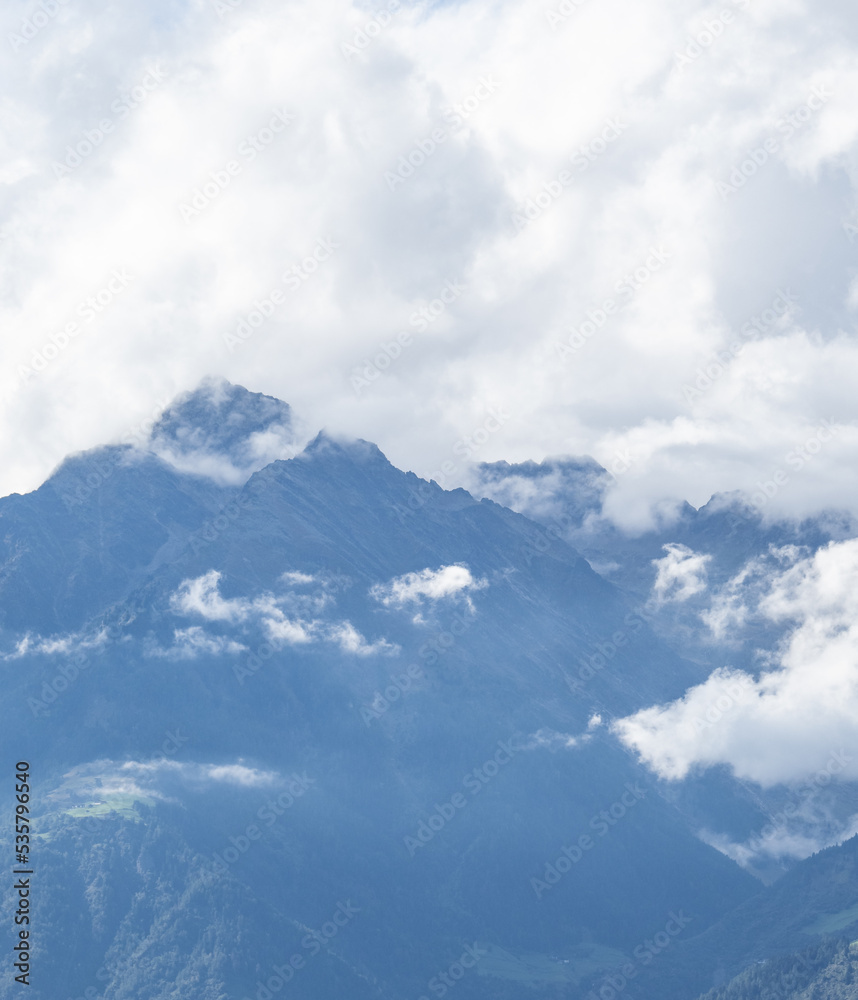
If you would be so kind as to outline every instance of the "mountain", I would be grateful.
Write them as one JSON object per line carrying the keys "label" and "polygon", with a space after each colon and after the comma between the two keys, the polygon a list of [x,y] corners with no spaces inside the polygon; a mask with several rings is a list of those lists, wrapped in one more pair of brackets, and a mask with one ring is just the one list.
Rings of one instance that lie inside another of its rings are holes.
{"label": "mountain", "polygon": [[[848,941],[858,936],[858,836],[844,843],[824,850],[800,862],[776,882],[745,901],[697,936],[679,938],[628,990],[629,998],[649,998],[657,993],[667,1000],[692,998],[711,988],[707,1000],[747,995],[756,998],[765,996],[762,986],[792,969],[797,974],[791,990],[798,992],[803,977],[809,985],[831,961],[843,962],[841,937],[849,935]],[[738,994],[731,993],[732,986],[723,986],[738,975],[741,988]]]}
{"label": "mountain", "polygon": [[[758,897],[761,883],[697,835],[707,807],[756,823],[765,814],[724,777],[704,804],[692,805],[646,771],[609,731],[611,719],[680,696],[712,667],[666,642],[632,590],[598,573],[571,543],[530,517],[461,489],[448,491],[392,466],[374,444],[318,434],[304,446],[287,404],[214,380],[168,407],[146,447],[110,446],[69,458],[35,493],[0,500],[0,651],[6,671],[6,724],[0,736],[3,759],[30,763],[32,998],[266,998],[293,988],[314,999],[455,995],[466,998],[582,997],[611,970],[637,960],[644,942],[665,933],[675,945],[734,940],[718,927]],[[562,473],[591,481],[576,493],[579,511],[596,500],[601,475],[591,462],[569,460]],[[9,963],[0,971],[0,998],[18,989]],[[0,794],[7,815],[15,804],[11,773]],[[5,913],[15,912],[16,889],[6,880]],[[6,921],[0,939],[10,955],[14,928]],[[7,826],[0,841],[10,858],[14,842]]]}
{"label": "mountain", "polygon": [[808,948],[795,955],[758,963],[738,976],[725,987],[711,991],[701,1000],[775,1000],[782,997],[791,1000],[852,1000],[856,994],[856,979],[858,975],[858,944],[845,939],[829,939],[822,944]]}
{"label": "mountain", "polygon": [[[517,464],[491,463],[475,467],[470,478],[471,493],[507,504],[542,525],[547,537],[567,541],[607,580],[614,584],[663,644],[707,674],[720,667],[758,679],[764,671],[774,669],[796,626],[794,616],[768,614],[764,607],[768,589],[815,554],[856,535],[856,525],[849,514],[833,511],[800,521],[768,519],[760,499],[737,493],[716,495],[699,510],[684,502],[662,512],[653,526],[633,534],[622,530],[602,512],[616,478],[591,459],[561,457]],[[791,823],[783,823],[783,807],[795,802],[796,790],[781,785],[766,789],[736,779],[722,765],[694,774],[688,781],[663,783],[660,788],[704,838],[730,854],[767,883],[779,877],[800,857],[852,834],[858,814],[858,788],[841,783],[836,789],[819,787],[812,796],[799,794],[801,816]],[[761,828],[779,832],[770,843],[758,835]],[[711,727],[710,719],[700,718],[696,724]]]}

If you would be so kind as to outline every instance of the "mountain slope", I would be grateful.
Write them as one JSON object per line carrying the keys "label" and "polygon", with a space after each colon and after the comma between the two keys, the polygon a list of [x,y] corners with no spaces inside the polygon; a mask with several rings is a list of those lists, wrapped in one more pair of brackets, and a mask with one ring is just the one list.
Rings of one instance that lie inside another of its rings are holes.
{"label": "mountain slope", "polygon": [[[235,488],[149,453],[130,456],[72,518],[61,501],[64,471],[39,492],[14,499],[16,532],[39,532],[26,557],[4,561],[5,594],[37,594],[47,580],[51,599],[4,603],[9,725],[0,735],[6,759],[32,758],[42,932],[36,953],[43,972],[30,994],[39,999],[90,988],[108,953],[118,958],[103,997],[256,995],[258,977],[278,964],[296,928],[323,926],[338,903],[350,898],[368,914],[306,981],[308,997],[420,995],[470,947],[486,950],[456,993],[463,998],[519,996],[522,966],[539,982],[578,996],[596,967],[608,967],[681,910],[696,934],[756,892],[757,882],[697,837],[685,817],[606,731],[611,716],[679,695],[703,673],[660,642],[618,589],[598,575],[574,549],[525,517],[460,490],[448,492],[394,468],[374,446],[322,435],[297,456],[272,462]],[[53,918],[62,899],[66,914],[89,912],[74,938],[75,965]],[[179,435],[195,443],[220,440],[205,416],[199,433]],[[131,959],[147,943],[147,994]],[[213,412],[204,401],[184,400],[182,414]],[[257,406],[237,392],[232,407]]]}

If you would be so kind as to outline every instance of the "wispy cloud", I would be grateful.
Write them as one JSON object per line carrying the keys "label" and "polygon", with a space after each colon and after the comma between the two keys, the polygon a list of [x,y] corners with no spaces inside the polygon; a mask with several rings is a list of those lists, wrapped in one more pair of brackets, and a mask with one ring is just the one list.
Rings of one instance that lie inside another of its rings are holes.
{"label": "wispy cloud", "polygon": [[528,736],[524,746],[525,750],[547,749],[552,752],[574,749],[588,742],[592,737],[587,733],[576,736],[569,734],[561,733],[549,728],[543,728]]}
{"label": "wispy cloud", "polygon": [[213,656],[241,653],[248,648],[244,645],[224,636],[208,634],[201,626],[191,626],[187,628],[174,630],[173,645],[164,648],[154,644],[146,648],[146,655],[154,657],[181,660],[195,659],[202,655]]}
{"label": "wispy cloud", "polygon": [[367,656],[377,654],[393,655],[400,650],[398,646],[383,639],[370,643],[358,632],[350,622],[346,621],[329,628],[325,636],[330,640],[338,644],[342,651],[360,656]]}
{"label": "wispy cloud", "polygon": [[30,655],[69,656],[81,651],[96,650],[106,645],[108,641],[107,630],[99,630],[91,633],[71,633],[46,637],[30,633],[18,640],[12,652],[0,655],[3,660],[14,660]]}

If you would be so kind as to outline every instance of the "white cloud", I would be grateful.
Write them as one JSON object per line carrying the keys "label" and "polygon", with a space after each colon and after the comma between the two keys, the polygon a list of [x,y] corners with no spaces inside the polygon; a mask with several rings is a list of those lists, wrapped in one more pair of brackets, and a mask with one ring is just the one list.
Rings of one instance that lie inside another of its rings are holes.
{"label": "white cloud", "polygon": [[588,735],[575,736],[558,732],[548,728],[543,728],[530,735],[524,749],[530,750],[539,749],[547,749],[552,752],[567,749],[573,749],[587,742],[592,738]]}
{"label": "white cloud", "polygon": [[807,552],[792,545],[779,547],[771,546],[765,555],[753,557],[730,579],[713,593],[709,607],[701,612],[701,617],[716,640],[738,642],[744,628],[757,609],[762,596],[774,576],[782,571],[782,566],[794,563]]}
{"label": "white cloud", "polygon": [[327,638],[338,644],[342,651],[359,656],[366,656],[379,654],[394,655],[399,651],[399,647],[382,638],[370,644],[355,628],[350,622],[346,621],[333,626],[328,630]]}
{"label": "white cloud", "polygon": [[402,607],[408,604],[419,604],[425,599],[432,601],[463,595],[470,605],[470,597],[464,592],[483,589],[488,586],[488,581],[483,579],[476,580],[465,565],[453,565],[443,566],[436,570],[428,568],[397,577],[385,584],[379,584],[372,587],[370,592],[372,596],[386,606]]}
{"label": "white cloud", "polygon": [[[326,621],[320,618],[302,617],[301,612],[319,613],[334,600],[324,589],[329,581],[294,571],[287,571],[279,577],[287,585],[298,586],[316,582],[323,588],[319,593],[296,595],[290,591],[280,595],[265,593],[253,599],[243,598],[226,599],[221,596],[219,587],[222,574],[216,570],[211,570],[199,577],[183,580],[169,602],[174,613],[189,616],[201,616],[207,620],[246,626],[260,626],[270,642],[276,646],[296,646],[325,641],[336,644],[342,652],[363,657],[378,654],[393,655],[400,648],[382,637],[371,643],[348,621]],[[237,652],[247,647],[234,641],[207,635],[199,626],[176,631],[176,641],[172,649],[154,654],[190,658],[201,653]],[[295,613],[287,614],[284,608]]]}
{"label": "white cloud", "polygon": [[663,546],[667,555],[660,559],[652,561],[657,573],[653,588],[653,597],[656,603],[683,602],[707,588],[707,565],[711,560],[711,556],[696,553],[686,546],[678,543],[670,543]]}
{"label": "white cloud", "polygon": [[219,764],[180,760],[160,755],[147,760],[130,760],[119,763],[109,760],[101,760],[78,766],[64,775],[68,783],[67,792],[77,797],[107,796],[114,794],[133,794],[161,797],[157,790],[159,779],[169,776],[191,785],[228,784],[243,787],[261,787],[273,785],[282,780],[279,772],[250,767],[241,759],[233,763]]}
{"label": "white cloud", "polygon": [[[858,539],[831,544],[772,575],[763,594],[755,599],[757,613],[770,622],[786,626],[787,633],[778,649],[768,651],[773,666],[756,677],[723,667],[672,704],[647,708],[615,723],[613,729],[627,746],[635,749],[646,763],[665,779],[684,778],[692,768],[727,764],[737,776],[767,786],[801,780],[818,771],[833,753],[858,746]],[[838,779],[858,777],[858,760],[849,758]]]}
{"label": "white cloud", "polygon": [[265,618],[263,623],[269,638],[276,644],[297,645],[313,642],[318,632],[318,622],[306,622],[288,619],[281,616]]}
{"label": "white cloud", "polygon": [[[2,64],[6,158],[0,251],[12,290],[0,297],[3,350],[0,493],[33,489],[65,455],[138,428],[161,400],[213,373],[289,400],[309,424],[376,440],[393,461],[450,487],[465,479],[468,460],[590,453],[618,477],[608,511],[625,524],[640,526],[665,496],[703,503],[713,491],[736,488],[760,492],[765,513],[858,504],[858,361],[852,289],[858,205],[858,71],[851,8],[830,0],[814,5],[755,0],[688,66],[676,60],[711,11],[703,0],[599,0],[552,29],[541,6],[480,0],[404,7],[360,56],[345,59],[341,47],[371,15],[349,0],[268,5],[246,1],[222,19],[207,0],[169,7],[159,0],[121,18],[106,0],[70,5]],[[445,136],[401,184],[385,181],[419,147],[439,128]],[[455,111],[487,78],[491,92],[460,122]],[[429,310],[449,281],[465,289],[436,316]],[[159,80],[130,111],[126,96],[155,70]],[[838,432],[798,462],[795,449],[815,445],[824,419]],[[280,107],[297,117],[282,133],[264,132]],[[223,341],[249,319],[263,319],[238,346]],[[2,14],[6,36],[20,30],[20,11],[12,4]],[[286,442],[262,437],[259,455],[281,454]],[[224,477],[233,473],[210,457],[196,469]],[[778,146],[759,167],[749,157],[769,140]],[[206,207],[186,223],[179,208],[194,198]],[[132,276],[119,293],[108,291],[115,270]],[[359,393],[350,380],[367,369],[374,380]],[[529,211],[534,220],[517,233],[512,215]],[[724,194],[745,163],[753,177]],[[487,433],[490,408],[510,414]],[[240,144],[271,139],[250,158]],[[784,290],[794,297],[787,309],[772,309]],[[553,198],[563,169],[573,181]]]}
{"label": "white cloud", "polygon": [[211,570],[202,576],[182,581],[177,592],[171,598],[171,607],[175,612],[187,615],[198,615],[211,621],[241,622],[247,620],[254,608],[253,603],[245,600],[235,599],[227,600],[221,597],[219,590],[219,584],[222,574],[216,570]]}
{"label": "white cloud", "polygon": [[274,461],[291,458],[301,450],[294,442],[294,434],[290,429],[279,427],[251,435],[246,442],[246,463],[240,464],[221,454],[204,451],[181,452],[164,446],[156,445],[152,449],[160,458],[180,471],[190,474],[208,477],[223,485],[240,485],[246,482],[252,473]]}
{"label": "white cloud", "polygon": [[17,641],[13,652],[1,655],[3,660],[14,660],[29,655],[55,655],[66,656],[83,651],[102,648],[108,641],[107,631],[102,629],[94,633],[87,634],[81,633],[74,633],[45,637],[28,633],[21,639]]}
{"label": "white cloud", "polygon": [[282,574],[281,579],[285,582],[297,586],[309,584],[315,582],[316,578],[314,575],[305,573],[298,571],[287,571]]}
{"label": "white cloud", "polygon": [[202,655],[213,656],[228,654],[234,655],[247,650],[246,646],[227,637],[208,634],[201,626],[192,626],[187,628],[174,630],[174,644],[166,649],[155,646],[147,649],[147,655],[179,660],[194,659]]}
{"label": "white cloud", "polygon": [[275,772],[263,771],[238,763],[227,765],[208,765],[203,768],[205,776],[212,781],[238,785],[244,787],[256,787],[270,785],[276,782],[278,776]]}
{"label": "white cloud", "polygon": [[815,822],[792,822],[779,826],[768,824],[765,836],[755,835],[744,841],[735,841],[725,834],[704,830],[698,834],[701,839],[745,868],[752,868],[769,861],[793,861],[805,858],[827,847],[840,844],[858,833],[858,816],[852,816],[845,823],[833,822],[824,817],[815,817]]}

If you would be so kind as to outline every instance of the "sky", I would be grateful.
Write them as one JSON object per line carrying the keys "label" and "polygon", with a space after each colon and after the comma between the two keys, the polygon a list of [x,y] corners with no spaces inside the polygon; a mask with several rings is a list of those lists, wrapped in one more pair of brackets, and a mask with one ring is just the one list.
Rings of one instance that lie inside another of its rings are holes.
{"label": "sky", "polygon": [[179,393],[214,375],[287,400],[307,426],[374,440],[395,464],[451,487],[467,481],[468,462],[591,454],[618,478],[608,512],[631,531],[641,528],[666,501],[682,497],[698,507],[717,491],[756,491],[773,517],[858,505],[858,345],[856,339],[858,224],[858,13],[847,2],[783,0],[592,0],[360,4],[337,0],[217,0],[121,5],[95,0],[12,2],[2,8],[0,207],[0,351],[0,494],[33,490],[67,454],[135,433]]}

